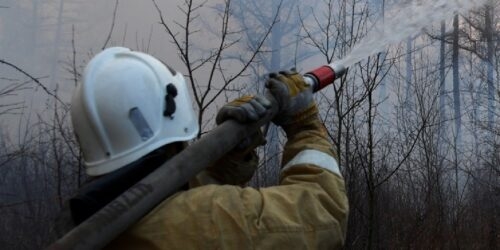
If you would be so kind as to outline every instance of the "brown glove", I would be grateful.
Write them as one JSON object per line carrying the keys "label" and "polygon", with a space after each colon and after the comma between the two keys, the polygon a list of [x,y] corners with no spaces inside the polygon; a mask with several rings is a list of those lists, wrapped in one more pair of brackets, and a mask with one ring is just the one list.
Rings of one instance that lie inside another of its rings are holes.
{"label": "brown glove", "polygon": [[232,119],[237,121],[241,123],[247,123],[256,121],[263,117],[271,106],[271,102],[264,97],[259,95],[255,96],[246,95],[248,96],[243,96],[232,101],[223,106],[219,111],[216,117],[216,121],[217,125],[218,125],[227,120]]}
{"label": "brown glove", "polygon": [[312,88],[306,84],[302,76],[293,69],[290,71],[282,71],[278,73],[273,73],[269,75],[269,79],[266,85],[271,95],[272,95],[279,105],[279,112],[273,121],[276,125],[282,126],[288,135],[291,131],[307,125],[310,122],[318,120],[318,110],[312,95]]}
{"label": "brown glove", "polygon": [[[259,159],[255,152],[255,148],[266,143],[265,139],[261,131],[259,131],[242,141],[238,146],[216,162],[216,163],[206,169],[206,174],[215,179],[222,184],[243,185],[249,181],[257,168]],[[216,123],[220,124],[229,119],[233,119],[241,123],[248,123],[257,121],[267,114],[268,109],[271,107],[271,102],[262,96],[243,96],[223,106],[219,111],[216,118]]]}

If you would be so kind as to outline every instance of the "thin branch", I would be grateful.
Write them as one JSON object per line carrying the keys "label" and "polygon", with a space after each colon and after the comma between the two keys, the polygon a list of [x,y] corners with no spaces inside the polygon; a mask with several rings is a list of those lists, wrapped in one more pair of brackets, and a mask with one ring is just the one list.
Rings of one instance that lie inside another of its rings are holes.
{"label": "thin branch", "polygon": [[72,25],[72,67],[73,79],[75,87],[77,86],[78,82],[78,74],[76,64],[76,54],[75,39],[75,27],[76,26]]}
{"label": "thin branch", "polygon": [[119,0],[116,0],[114,9],[112,23],[111,22],[111,27],[106,40],[102,48],[103,51],[107,46],[110,40],[114,29],[117,13],[118,6],[119,2]]}
{"label": "thin branch", "polygon": [[[174,33],[170,26],[165,22],[162,11],[156,2],[156,0],[152,0],[153,3],[159,15],[160,19],[160,23],[165,29],[170,37],[177,48],[181,58],[188,70],[188,77],[190,80],[191,85],[195,99],[196,103],[201,106],[199,95],[196,87],[196,83],[193,74],[193,70],[191,66],[191,62],[189,58],[189,41],[188,39],[184,42],[185,48],[177,38],[178,33]],[[186,20],[187,24],[185,29],[186,37],[189,38],[189,31],[188,27],[191,19],[189,13],[191,10],[192,5],[186,2],[188,5],[188,11],[183,11],[186,16],[187,16]]]}
{"label": "thin branch", "polygon": [[257,56],[261,51],[261,49],[267,38],[270,34],[274,25],[278,22],[279,12],[280,14],[281,2],[277,10],[273,20],[271,24],[262,39],[258,45],[255,49],[251,57],[235,75],[231,77],[226,81],[224,85],[207,103],[203,108],[203,109],[207,108],[209,104],[213,102],[223,91],[226,87],[245,72],[250,66],[254,61]]}
{"label": "thin branch", "polygon": [[214,62],[210,71],[210,74],[208,80],[208,86],[204,94],[201,99],[202,106],[211,89],[211,87],[217,66],[219,65],[219,60],[221,59],[223,51],[226,46],[225,45],[226,39],[228,35],[229,24],[230,10],[230,1],[226,1],[225,9],[223,14],[222,23],[221,34],[221,38],[218,50],[217,50]]}
{"label": "thin branch", "polygon": [[58,96],[52,92],[36,78],[29,74],[25,71],[13,64],[6,61],[2,59],[0,59],[0,63],[3,64],[4,64],[16,70],[29,78],[34,82],[40,87],[42,88],[45,93],[52,97],[66,107],[67,105],[61,100],[60,100]]}

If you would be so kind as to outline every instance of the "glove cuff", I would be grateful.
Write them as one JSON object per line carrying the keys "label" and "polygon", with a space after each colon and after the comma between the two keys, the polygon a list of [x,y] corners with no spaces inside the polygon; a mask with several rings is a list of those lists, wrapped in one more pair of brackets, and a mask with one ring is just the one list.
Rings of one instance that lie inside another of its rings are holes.
{"label": "glove cuff", "polygon": [[281,125],[281,126],[284,130],[286,132],[287,136],[294,134],[298,131],[308,127],[309,125],[320,121],[318,115],[319,111],[316,104],[314,102],[312,105],[293,116],[291,120],[292,122],[285,124]]}

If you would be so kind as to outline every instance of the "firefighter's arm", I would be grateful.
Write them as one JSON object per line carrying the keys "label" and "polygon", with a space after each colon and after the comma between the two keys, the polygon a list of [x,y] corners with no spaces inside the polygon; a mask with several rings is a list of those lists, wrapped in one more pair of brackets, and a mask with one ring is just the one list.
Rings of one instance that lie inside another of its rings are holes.
{"label": "firefighter's arm", "polygon": [[341,175],[337,161],[337,156],[332,144],[328,138],[326,129],[319,118],[317,106],[312,97],[312,89],[305,82],[302,76],[294,71],[285,71],[278,74],[272,74],[267,84],[269,90],[273,97],[279,105],[280,109],[278,115],[274,118],[273,122],[283,128],[287,136],[287,142],[284,149],[282,162],[283,166],[282,172],[286,175],[288,169],[304,165],[309,165],[324,169],[340,177]]}
{"label": "firefighter's arm", "polygon": [[[312,90],[305,86],[302,76],[295,72],[288,71],[273,75],[267,84],[273,95],[279,102],[281,110],[274,122],[285,130],[287,137],[287,142],[283,152],[281,185],[278,189],[282,191],[282,196],[291,198],[289,209],[300,215],[296,220],[317,225],[313,231],[317,231],[317,241],[307,244],[307,248],[317,248],[334,249],[339,248],[344,244],[346,230],[348,210],[348,202],[344,183],[337,160],[337,156],[332,144],[328,138],[327,132],[318,115],[318,109],[312,98]],[[325,232],[321,233],[322,224]],[[291,204],[300,204],[295,207]]]}
{"label": "firefighter's arm", "polygon": [[[343,181],[340,175],[335,172],[335,167],[327,161],[311,163],[296,157],[302,155],[299,153],[289,160],[282,173],[281,185],[273,187],[258,189],[227,185],[208,185],[192,189],[178,194],[163,202],[135,226],[129,230],[112,244],[115,249],[138,249],[145,246],[154,249],[340,249],[344,243],[348,209],[348,205]],[[316,130],[303,130],[288,141],[286,151],[322,150],[327,144],[326,137]]]}

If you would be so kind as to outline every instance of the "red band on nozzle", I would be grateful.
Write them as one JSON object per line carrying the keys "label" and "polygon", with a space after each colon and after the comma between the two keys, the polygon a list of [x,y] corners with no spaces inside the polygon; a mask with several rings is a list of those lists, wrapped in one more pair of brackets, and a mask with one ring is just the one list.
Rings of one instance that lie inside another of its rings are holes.
{"label": "red band on nozzle", "polygon": [[317,81],[317,86],[316,84],[314,91],[318,91],[330,84],[334,82],[335,78],[335,73],[333,69],[331,67],[327,66],[323,66],[321,67],[316,69],[312,71],[307,73],[307,75],[312,75]]}

